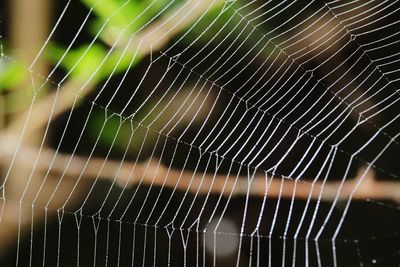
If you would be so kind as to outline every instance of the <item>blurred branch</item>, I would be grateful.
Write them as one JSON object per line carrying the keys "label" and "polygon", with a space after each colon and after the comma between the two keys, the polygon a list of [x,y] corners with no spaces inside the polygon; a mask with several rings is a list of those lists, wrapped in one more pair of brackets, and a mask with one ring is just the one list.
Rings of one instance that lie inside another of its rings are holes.
{"label": "blurred branch", "polygon": [[6,103],[5,98],[0,92],[0,129],[3,129],[6,125],[6,115],[5,117],[6,111]]}
{"label": "blurred branch", "polygon": [[[72,159],[69,168],[65,169],[72,155],[57,153],[54,163],[51,167],[51,172],[55,178],[65,171],[65,175],[71,179],[75,179],[81,175],[86,179],[92,179],[96,178],[111,181],[115,180],[120,186],[136,186],[141,180],[141,184],[163,187],[196,193],[204,195],[208,193],[227,196],[231,195],[242,196],[247,194],[248,186],[250,186],[249,194],[253,197],[264,197],[267,191],[267,196],[274,198],[280,196],[286,198],[291,198],[296,184],[295,199],[317,199],[322,189],[321,200],[332,201],[335,197],[340,186],[340,182],[315,182],[314,186],[309,180],[295,180],[294,178],[268,177],[259,174],[255,176],[249,185],[247,176],[239,176],[236,180],[236,175],[195,173],[189,170],[169,169],[161,163],[158,167],[158,159],[148,160],[140,163],[124,162],[107,159],[106,168],[102,168],[105,159],[96,157],[88,158],[76,155]],[[359,199],[382,199],[400,201],[400,182],[378,181],[373,171],[369,171],[354,196]],[[22,151],[23,156],[18,159],[16,163],[20,167],[31,169],[38,151],[34,148],[24,147]],[[41,151],[41,159],[36,166],[35,171],[39,173],[46,173],[50,167],[50,163],[55,155],[54,150],[46,149]],[[364,173],[365,168],[360,168],[355,177],[347,179],[344,183],[340,195],[340,199],[347,199],[358,181]],[[0,162],[8,162],[4,159],[12,156],[11,150],[7,153],[4,149],[0,155]],[[282,192],[280,192],[281,182],[283,182]]]}
{"label": "blurred branch", "polygon": [[[50,24],[51,4],[51,0],[38,0],[34,1],[28,0],[12,0],[10,6],[11,21],[10,26],[10,41],[12,53],[16,59],[26,65],[29,65],[33,60],[42,45],[48,34],[48,28]],[[19,100],[15,103],[26,102],[26,99],[32,99],[32,90],[26,90],[31,87],[30,79],[27,77],[17,87],[22,91],[18,96]],[[47,62],[44,60],[38,60],[35,70],[44,76],[47,71]],[[18,112],[12,117],[25,116],[24,112]]]}
{"label": "blurred branch", "polygon": [[[33,60],[48,34],[48,29],[51,12],[50,12],[52,1],[48,0],[38,0],[34,1],[28,0],[14,0],[10,1],[10,47],[15,58],[20,63],[27,65]],[[7,149],[16,144],[12,138],[19,133],[20,129],[16,129],[9,139],[5,133],[14,122],[14,119],[26,116],[27,110],[19,111],[7,112],[7,108],[13,104],[27,103],[26,99],[32,99],[32,87],[30,79],[26,76],[21,75],[20,80],[11,86],[10,90],[19,90],[14,95],[13,101],[9,101],[6,97],[0,96],[2,99],[0,115],[5,121],[0,133],[0,148]],[[3,205],[0,204],[0,223],[3,225],[0,228],[0,257],[9,243],[15,241],[14,234],[14,230],[20,226],[19,222],[17,209],[7,209],[3,199]],[[25,168],[18,168],[12,175],[9,185],[9,194],[15,196],[19,194],[23,187],[26,178],[29,174]],[[44,76],[47,72],[47,62],[44,60],[38,60],[36,70]],[[40,131],[34,135],[30,135],[27,141],[30,145],[34,145],[40,137]],[[4,169],[2,168],[7,161],[2,163],[0,170],[1,174]],[[14,221],[9,218],[15,218]]]}
{"label": "blurred branch", "polygon": [[[17,59],[29,64],[34,58],[48,34],[48,25],[50,25],[51,1],[47,0],[37,0],[33,1],[29,0],[14,0],[10,2],[11,11],[10,9],[11,29],[10,28],[11,45],[13,52]],[[42,74],[47,65],[41,62],[39,70]]]}

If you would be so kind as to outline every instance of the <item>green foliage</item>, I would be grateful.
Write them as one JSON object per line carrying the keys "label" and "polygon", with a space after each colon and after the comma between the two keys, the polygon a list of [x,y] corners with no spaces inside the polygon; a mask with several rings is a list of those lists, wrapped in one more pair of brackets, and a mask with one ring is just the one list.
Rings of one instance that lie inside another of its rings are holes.
{"label": "green foliage", "polygon": [[[69,51],[64,55],[66,48],[58,44],[52,44],[48,49],[47,54],[50,61],[55,63],[61,61],[61,66],[65,71],[70,73],[72,79],[87,80],[90,78],[93,83],[98,83],[110,76],[113,71],[117,74],[126,70],[130,65],[134,66],[142,60],[142,56],[133,54],[135,49],[128,49],[124,52],[123,48],[115,48],[112,52],[108,54],[110,47],[106,46],[107,40],[114,38],[123,32],[125,33],[124,37],[130,36],[153,20],[167,6],[170,8],[181,1],[177,1],[172,5],[168,5],[169,0],[159,0],[155,1],[145,0],[105,0],[101,1],[93,0],[81,0],[87,7],[93,9],[94,14],[97,16],[91,23],[90,29],[94,37],[101,30],[100,39],[104,41],[104,44],[96,43],[91,46],[88,43]],[[124,48],[127,43],[129,38],[121,38],[119,45]]]}
{"label": "green foliage", "polygon": [[4,57],[0,59],[0,91],[6,91],[11,90],[16,87],[20,84],[25,80],[27,79],[28,75],[26,68],[23,64],[16,61],[9,60]]}
{"label": "green foliage", "polygon": [[[125,53],[120,49],[116,49],[114,53],[108,53],[108,52],[105,46],[98,44],[93,44],[92,46],[84,45],[69,52],[63,59],[60,65],[66,69],[64,70],[71,72],[71,79],[76,79],[84,81],[91,79],[91,82],[95,84],[105,79],[113,73],[117,74],[127,70],[132,60],[132,66],[134,66],[140,61],[141,57],[138,55],[135,56],[134,51],[126,50]],[[63,55],[65,51],[64,49],[55,45],[49,46],[49,59],[55,62],[59,60]]]}

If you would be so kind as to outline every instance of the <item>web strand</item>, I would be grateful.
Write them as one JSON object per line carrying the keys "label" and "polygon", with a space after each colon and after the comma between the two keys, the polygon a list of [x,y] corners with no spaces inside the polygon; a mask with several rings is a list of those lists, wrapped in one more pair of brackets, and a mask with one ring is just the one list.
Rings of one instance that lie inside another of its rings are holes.
{"label": "web strand", "polygon": [[[17,207],[15,266],[21,265],[26,254],[30,265],[63,265],[64,261],[78,265],[157,266],[165,263],[169,266],[218,266],[222,264],[241,266],[331,265],[340,266],[347,263],[347,250],[359,264],[388,260],[398,256],[398,246],[383,253],[376,249],[373,260],[360,244],[370,245],[398,237],[398,231],[373,233],[365,238],[345,235],[352,229],[351,223],[359,207],[392,211],[398,217],[398,205],[376,199],[356,197],[360,190],[366,188],[377,173],[393,180],[399,178],[397,169],[384,162],[399,153],[399,58],[397,20],[399,13],[398,1],[337,2],[257,1],[147,1],[116,1],[106,9],[108,0],[86,2],[87,7],[62,47],[57,47],[58,37],[74,12],[74,2],[68,1],[62,6],[46,39],[27,69],[34,92],[24,117],[9,149],[1,187],[3,193],[0,223],[12,205]],[[37,126],[40,130],[29,173],[21,179],[20,193],[13,193],[19,165]],[[51,69],[44,75],[38,74],[35,67],[49,52],[53,53]],[[47,112],[39,115],[38,108],[43,104],[42,95],[52,86]],[[4,54],[0,36],[1,64],[13,57]],[[89,27],[92,33],[79,48]],[[28,246],[24,245],[24,232],[28,232]],[[95,63],[84,67],[89,57]],[[66,246],[72,241],[72,253]]]}

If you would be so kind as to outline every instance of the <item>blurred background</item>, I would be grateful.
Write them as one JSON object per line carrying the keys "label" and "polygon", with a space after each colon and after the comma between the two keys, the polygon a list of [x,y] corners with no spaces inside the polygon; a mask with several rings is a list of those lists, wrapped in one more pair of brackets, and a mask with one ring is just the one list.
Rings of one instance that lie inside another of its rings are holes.
{"label": "blurred background", "polygon": [[[307,260],[310,266],[397,266],[399,262],[399,147],[398,128],[399,48],[398,1],[353,1],[327,4],[317,1],[281,1],[89,0],[14,0],[0,2],[1,35],[0,92],[0,159],[1,187],[0,266],[88,266],[92,265],[129,266],[230,266],[303,265]],[[348,195],[360,177],[368,177],[347,210]],[[319,198],[310,185],[319,186],[326,181],[326,192]],[[345,213],[347,213],[336,242],[331,240]],[[334,202],[341,181],[345,181],[345,189]],[[256,186],[248,192],[249,179],[253,173]],[[297,191],[293,191],[294,179],[300,181]],[[272,179],[266,196],[267,179]],[[313,241],[322,228],[318,242]],[[366,142],[368,147],[357,153]],[[365,175],[359,175],[370,164]]]}

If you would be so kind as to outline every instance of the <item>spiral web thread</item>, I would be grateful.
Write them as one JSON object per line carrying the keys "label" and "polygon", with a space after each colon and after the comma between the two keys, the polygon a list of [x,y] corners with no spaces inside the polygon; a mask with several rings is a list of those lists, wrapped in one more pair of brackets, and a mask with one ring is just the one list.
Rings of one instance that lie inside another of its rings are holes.
{"label": "spiral web thread", "polygon": [[[28,69],[34,90],[29,113],[5,173],[2,186],[3,202],[16,204],[20,217],[15,262],[18,266],[23,258],[29,258],[29,265],[60,266],[69,256],[75,264],[154,266],[219,266],[223,257],[230,258],[229,264],[238,266],[343,265],[350,257],[353,264],[375,263],[398,257],[398,250],[387,251],[380,255],[364,255],[363,248],[377,240],[396,239],[397,233],[371,235],[364,240],[340,235],[355,202],[367,211],[372,206],[399,212],[396,205],[369,199],[357,199],[356,192],[372,170],[392,179],[398,179],[397,172],[381,164],[388,155],[399,155],[400,14],[398,1],[309,1],[170,1],[144,26],[157,25],[155,32],[164,25],[156,23],[167,13],[173,22],[164,34],[172,33],[202,6],[203,12],[161,49],[153,48],[159,40],[135,39],[142,29],[129,30],[136,17],[109,42],[106,55],[81,84],[73,88],[74,101],[61,123],[52,117],[62,99],[57,98],[74,71],[93,48],[114,18],[128,6],[130,1],[115,1],[119,5],[98,29],[88,46],[69,71],[60,71],[63,62],[87,27],[99,0],[86,13],[67,46],[47,75],[40,75],[35,68],[68,17],[74,15],[69,0],[57,17],[49,36]],[[40,148],[33,156],[33,168],[24,181],[22,194],[16,198],[8,198],[8,187],[28,137],[25,131],[31,122],[31,112],[37,104],[40,93],[45,87],[53,87],[56,92],[48,118],[46,127],[40,139]],[[85,93],[102,68],[109,68],[111,74],[98,85],[95,93]],[[45,146],[54,127],[61,128],[61,134],[53,142],[54,153],[47,156]],[[324,185],[334,181],[339,185],[329,201],[325,201]],[[48,168],[40,172],[40,187],[32,186],[42,159],[48,160]],[[359,166],[365,166],[359,178],[347,192],[345,186]],[[91,120],[97,119],[97,138],[87,141]],[[100,140],[110,126],[114,129],[110,142],[105,149]],[[302,185],[309,185],[308,197],[298,201],[298,188]],[[27,245],[23,245],[22,225],[28,217]],[[83,164],[75,167],[74,160],[87,146]],[[60,158],[66,163],[55,177],[51,173]],[[94,161],[99,167],[88,182],[87,173]],[[124,58],[129,58],[129,68],[120,73],[118,68]],[[142,50],[149,46],[151,52],[136,65]],[[158,0],[153,0],[139,16],[144,16]],[[138,149],[134,156],[129,152],[135,141]],[[107,170],[111,174],[106,183],[102,177]],[[110,160],[120,164],[110,170]],[[2,52],[2,61],[13,60]],[[74,178],[67,177],[70,170],[74,170]],[[42,189],[50,184],[50,193]],[[122,142],[124,149],[115,147]],[[117,60],[109,61],[116,54]]]}

